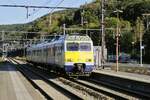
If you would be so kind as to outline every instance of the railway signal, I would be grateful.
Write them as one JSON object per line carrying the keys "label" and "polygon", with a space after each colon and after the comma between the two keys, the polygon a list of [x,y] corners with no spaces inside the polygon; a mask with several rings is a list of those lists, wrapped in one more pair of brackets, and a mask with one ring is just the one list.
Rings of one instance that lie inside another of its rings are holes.
{"label": "railway signal", "polygon": [[120,31],[119,24],[119,13],[122,13],[123,11],[116,9],[118,10],[114,11],[114,13],[117,13],[117,21],[116,34],[116,72],[118,72],[119,68],[118,69],[119,65],[118,67],[119,54],[119,39],[120,33],[119,29]]}

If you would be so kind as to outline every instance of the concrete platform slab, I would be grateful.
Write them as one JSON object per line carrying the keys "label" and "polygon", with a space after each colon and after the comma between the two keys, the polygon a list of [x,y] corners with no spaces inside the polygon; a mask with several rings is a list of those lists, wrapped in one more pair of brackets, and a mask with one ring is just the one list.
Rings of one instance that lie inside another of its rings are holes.
{"label": "concrete platform slab", "polygon": [[137,81],[141,82],[150,83],[150,76],[146,75],[132,73],[122,72],[118,71],[118,72],[112,70],[108,70],[102,69],[100,70],[94,70],[93,73],[98,73],[106,75],[110,75],[111,76],[123,78]]}
{"label": "concrete platform slab", "polygon": [[43,100],[44,98],[39,95],[39,94],[25,78],[20,74],[19,73],[15,68],[15,67],[8,63],[4,63],[0,65],[0,100]]}

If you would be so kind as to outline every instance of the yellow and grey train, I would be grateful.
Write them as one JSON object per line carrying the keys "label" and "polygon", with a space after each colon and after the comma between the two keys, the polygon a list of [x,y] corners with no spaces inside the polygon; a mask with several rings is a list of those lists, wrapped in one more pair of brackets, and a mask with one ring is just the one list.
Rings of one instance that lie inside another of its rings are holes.
{"label": "yellow and grey train", "polygon": [[69,35],[64,35],[66,36],[62,36],[52,39],[51,41],[42,43],[35,45],[33,45],[27,48],[27,60],[34,63],[39,64],[46,66],[47,66],[48,69],[53,69],[61,71],[63,71],[70,76],[89,76],[93,69],[94,65],[94,60],[93,47],[93,43],[90,37],[88,36]]}

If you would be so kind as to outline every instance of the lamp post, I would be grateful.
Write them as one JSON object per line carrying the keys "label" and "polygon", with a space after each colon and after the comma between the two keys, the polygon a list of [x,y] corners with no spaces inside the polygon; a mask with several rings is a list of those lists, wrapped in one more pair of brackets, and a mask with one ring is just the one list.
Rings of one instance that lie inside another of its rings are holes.
{"label": "lamp post", "polygon": [[[144,48],[145,47],[141,44],[143,44],[142,41],[142,32],[141,25],[142,27],[141,21],[139,26],[140,34],[140,64],[141,68],[143,65],[143,61],[142,63],[143,59],[143,51],[142,51]],[[150,29],[149,28],[149,19],[150,13],[146,13],[142,14],[144,18],[145,15],[146,19],[146,30]]]}
{"label": "lamp post", "polygon": [[140,29],[140,64],[141,68],[143,65],[142,60],[143,62],[143,56],[142,53],[143,55],[142,48],[143,50],[142,41],[142,35],[141,30],[141,26],[139,27]]}
{"label": "lamp post", "polygon": [[119,13],[123,12],[123,11],[117,9],[117,10],[113,12],[116,13],[117,13],[117,21],[116,34],[116,71],[117,73],[119,68],[118,67],[120,66],[118,66],[119,52],[119,35],[120,37],[119,30]]}

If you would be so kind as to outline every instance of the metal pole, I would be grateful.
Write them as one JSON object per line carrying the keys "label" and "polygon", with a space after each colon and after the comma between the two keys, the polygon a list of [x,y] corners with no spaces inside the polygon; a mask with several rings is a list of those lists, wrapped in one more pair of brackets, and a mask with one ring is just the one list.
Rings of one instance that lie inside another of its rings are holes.
{"label": "metal pole", "polygon": [[143,66],[142,61],[142,55],[143,57],[142,52],[142,39],[141,26],[141,19],[140,22],[139,28],[140,32],[140,66],[142,67]]}
{"label": "metal pole", "polygon": [[146,19],[147,19],[147,23],[146,21],[147,25],[147,31],[149,27],[149,20],[148,15]]}
{"label": "metal pole", "polygon": [[87,31],[88,25],[88,21],[86,24],[86,35],[88,35],[88,29]]}
{"label": "metal pole", "polygon": [[2,31],[2,41],[4,41],[4,31]]}
{"label": "metal pole", "polygon": [[27,20],[29,15],[29,10],[27,6],[26,8],[27,12],[26,16]]}
{"label": "metal pole", "polygon": [[102,34],[101,41],[102,39],[101,50],[101,57],[102,55],[101,60],[101,65],[104,69],[105,57],[104,59],[105,54],[104,56],[105,43],[105,36],[104,27],[105,29],[104,24],[104,0],[101,0],[101,8],[102,12],[101,19],[101,30]]}
{"label": "metal pole", "polygon": [[5,47],[4,46],[4,31],[2,31],[2,48],[3,54],[2,58],[4,58]]}
{"label": "metal pole", "polygon": [[49,19],[50,23],[49,23],[51,27],[52,21],[52,14],[50,12],[50,18],[49,16],[50,21]]}
{"label": "metal pole", "polygon": [[120,37],[119,30],[119,11],[121,14],[122,11],[117,9],[116,11],[113,11],[117,13],[117,23],[116,36],[116,73],[119,69],[118,61],[119,59],[119,42],[118,44],[119,40],[119,35]]}
{"label": "metal pole", "polygon": [[66,26],[67,25],[63,24],[63,35],[67,34],[65,32],[65,30]]}
{"label": "metal pole", "polygon": [[83,11],[81,13],[81,24],[82,28],[83,26],[84,21],[83,23],[84,20],[84,16],[83,18],[84,14],[84,8]]}
{"label": "metal pole", "polygon": [[[143,57],[142,52],[142,39],[141,39],[140,40],[140,66],[142,67],[143,66],[142,61],[142,55]],[[140,32],[140,34],[141,34],[141,33]],[[141,38],[141,35],[140,37]]]}
{"label": "metal pole", "polygon": [[119,59],[118,54],[118,47],[119,35],[119,28],[118,30],[119,26],[118,24],[119,22],[118,15],[119,15],[117,11],[117,28],[116,32],[117,30],[116,35],[116,70],[117,72],[119,68],[118,67],[118,57]]}

